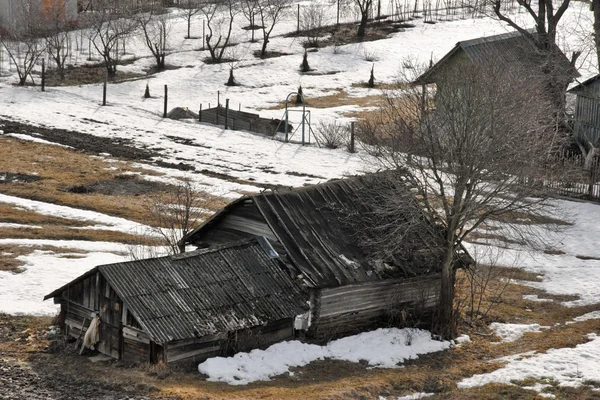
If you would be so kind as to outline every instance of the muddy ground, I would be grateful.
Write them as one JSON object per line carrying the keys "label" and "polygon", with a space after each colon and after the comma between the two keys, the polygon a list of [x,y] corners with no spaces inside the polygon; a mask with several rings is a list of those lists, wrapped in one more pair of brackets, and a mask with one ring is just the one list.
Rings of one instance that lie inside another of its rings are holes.
{"label": "muddy ground", "polygon": [[12,133],[23,134],[43,139],[51,142],[69,146],[78,149],[97,154],[103,153],[129,160],[149,160],[159,154],[146,149],[135,147],[132,142],[125,139],[109,138],[100,137],[89,134],[61,129],[42,127],[35,126],[19,122],[11,121],[0,118],[0,129],[7,133]]}
{"label": "muddy ground", "polygon": [[21,400],[89,400],[93,399],[104,400],[130,399],[135,400],[157,399],[152,393],[158,390],[154,387],[145,383],[143,373],[136,382],[119,382],[117,377],[108,375],[118,375],[119,368],[127,368],[119,365],[113,365],[111,369],[103,365],[92,364],[88,357],[79,356],[72,345],[63,345],[61,341],[52,341],[53,337],[49,335],[45,325],[50,322],[43,318],[12,316],[0,313],[0,399]]}

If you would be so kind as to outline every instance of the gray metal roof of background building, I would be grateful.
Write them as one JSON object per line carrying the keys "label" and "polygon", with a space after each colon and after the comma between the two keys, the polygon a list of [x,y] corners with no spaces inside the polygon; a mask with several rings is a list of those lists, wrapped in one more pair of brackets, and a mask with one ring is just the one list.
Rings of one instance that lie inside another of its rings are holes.
{"label": "gray metal roof of background building", "polygon": [[[154,342],[159,343],[248,328],[269,322],[296,316],[306,311],[308,296],[291,278],[271,249],[264,246],[269,242],[250,239],[208,249],[185,253],[174,256],[147,259],[99,266],[75,280],[71,284],[97,271],[103,275],[132,314]],[[55,297],[66,288],[62,287],[45,297]]]}
{"label": "gray metal roof of background building", "polygon": [[[543,73],[542,67],[550,61],[556,62],[559,68],[563,70],[565,74],[570,74],[574,77],[579,75],[572,67],[568,59],[556,45],[550,55],[539,50],[531,40],[517,31],[502,34],[462,41],[458,42],[454,48],[414,82],[421,83],[434,83],[436,72],[442,68],[448,60],[460,51],[464,52],[472,62],[484,64],[488,63],[499,64],[505,67],[528,74]],[[531,35],[536,35],[535,30],[530,30]]]}

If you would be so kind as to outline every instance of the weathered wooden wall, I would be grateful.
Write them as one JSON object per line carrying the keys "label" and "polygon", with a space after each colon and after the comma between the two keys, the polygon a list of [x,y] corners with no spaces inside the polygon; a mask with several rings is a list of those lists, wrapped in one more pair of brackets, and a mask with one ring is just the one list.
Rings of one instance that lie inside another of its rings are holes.
{"label": "weathered wooden wall", "polygon": [[595,143],[600,136],[600,81],[596,81],[579,91],[576,102],[575,119],[575,136],[587,141]]}
{"label": "weathered wooden wall", "polygon": [[98,310],[100,314],[100,342],[97,347],[98,351],[109,356],[119,359],[121,355],[121,312],[122,304],[117,295],[100,273],[96,273],[69,287],[55,301],[61,304],[61,310],[65,317],[65,325],[68,334],[76,338],[80,337],[82,328],[87,328],[92,318],[91,313]]}
{"label": "weathered wooden wall", "polygon": [[264,349],[273,344],[294,338],[293,319],[283,319],[283,320],[271,322],[263,326],[259,326],[249,329],[237,331],[230,335],[230,339],[228,353],[243,352],[249,351],[256,348]]}
{"label": "weathered wooden wall", "polygon": [[[234,130],[243,130],[271,136],[275,134],[278,127],[279,121],[270,119],[260,118],[258,114],[253,114],[234,110],[230,108],[228,118],[226,108],[223,107],[202,110],[199,114],[199,121],[217,125],[225,126],[226,118],[228,122],[228,128]],[[288,132],[292,131],[291,124],[288,128]],[[280,131],[283,132],[283,123],[280,128]]]}
{"label": "weathered wooden wall", "polygon": [[403,309],[407,314],[408,322],[416,322],[415,319],[425,318],[437,307],[440,287],[440,279],[438,275],[408,279],[385,280],[325,289],[315,291],[315,297],[313,308],[312,322],[309,332],[309,337],[319,340],[325,340],[357,333],[378,326],[398,317]]}
{"label": "weathered wooden wall", "polygon": [[227,337],[227,334],[216,334],[197,338],[181,340],[168,343],[166,347],[167,361],[169,363],[180,363],[184,362],[189,363],[197,363],[206,360],[207,358],[226,354],[223,353],[223,344]]}
{"label": "weathered wooden wall", "polygon": [[206,230],[204,235],[200,236],[196,239],[195,244],[200,246],[222,244],[258,236],[263,236],[268,239],[275,250],[281,255],[285,253],[283,248],[257,208],[252,201],[248,199],[236,206],[221,219],[214,224],[210,229]]}

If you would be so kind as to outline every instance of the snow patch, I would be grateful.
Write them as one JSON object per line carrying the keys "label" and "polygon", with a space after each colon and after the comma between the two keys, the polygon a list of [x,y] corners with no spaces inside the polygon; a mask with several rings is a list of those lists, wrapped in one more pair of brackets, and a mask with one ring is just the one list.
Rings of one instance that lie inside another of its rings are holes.
{"label": "snow patch", "polygon": [[[480,374],[464,379],[458,383],[458,388],[469,388],[481,386],[494,382],[505,384],[510,384],[514,381],[520,381],[524,379],[531,378],[538,380],[551,379],[557,382],[559,386],[577,387],[587,380],[597,380],[600,369],[600,337],[593,333],[588,335],[590,341],[572,348],[550,349],[547,353],[539,354],[529,358],[512,361],[504,367],[487,374]],[[533,386],[536,391],[542,387]]]}
{"label": "snow patch", "polygon": [[[451,342],[433,340],[430,332],[418,329],[409,329],[385,328],[340,339],[331,342],[325,346],[321,346],[294,341],[289,341],[275,344],[264,350],[254,350],[248,353],[239,353],[229,358],[219,357],[211,358],[202,363],[198,367],[199,372],[208,375],[208,381],[221,381],[233,385],[241,385],[256,381],[268,380],[272,377],[289,372],[289,367],[297,367],[306,365],[315,360],[329,359],[356,362],[363,360],[373,367],[393,368],[406,360],[418,358],[418,355],[441,351],[452,346]],[[462,342],[467,340],[462,338]]]}
{"label": "snow patch", "polygon": [[502,338],[502,342],[513,342],[521,338],[525,332],[540,332],[541,329],[548,329],[549,327],[536,324],[509,324],[494,322],[488,326],[496,333],[496,335]]}

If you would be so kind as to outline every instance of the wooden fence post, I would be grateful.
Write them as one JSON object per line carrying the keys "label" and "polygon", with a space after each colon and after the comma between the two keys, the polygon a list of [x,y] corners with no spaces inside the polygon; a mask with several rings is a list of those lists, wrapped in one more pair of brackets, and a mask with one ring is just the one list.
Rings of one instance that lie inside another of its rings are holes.
{"label": "wooden fence post", "polygon": [[42,68],[41,85],[41,91],[44,92],[45,90],[45,60],[46,59],[42,58]]}
{"label": "wooden fence post", "polygon": [[351,123],[350,148],[350,152],[353,153],[355,152],[355,121],[352,121]]}
{"label": "wooden fence post", "polygon": [[168,97],[168,88],[166,84],[164,86],[164,103],[163,118],[167,118]]}
{"label": "wooden fence post", "polygon": [[226,99],[226,103],[225,118],[225,129],[228,129],[229,115],[229,99]]}
{"label": "wooden fence post", "polygon": [[298,4],[297,7],[297,35],[299,35],[300,29],[300,4]]}
{"label": "wooden fence post", "polygon": [[200,104],[199,111],[199,122],[202,122],[202,104]]}
{"label": "wooden fence post", "polygon": [[108,72],[105,71],[105,77],[103,87],[103,98],[102,105],[105,106],[106,106],[107,88]]}

